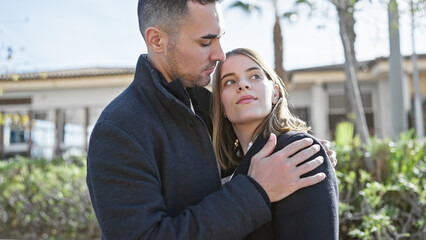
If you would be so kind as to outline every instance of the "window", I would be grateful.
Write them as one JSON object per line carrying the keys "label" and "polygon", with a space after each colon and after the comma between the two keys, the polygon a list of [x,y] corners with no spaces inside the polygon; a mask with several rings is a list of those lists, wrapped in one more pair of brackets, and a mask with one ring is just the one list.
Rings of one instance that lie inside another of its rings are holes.
{"label": "window", "polygon": [[25,128],[21,127],[11,127],[9,142],[11,144],[13,144],[26,143],[25,130]]}
{"label": "window", "polygon": [[295,108],[290,107],[290,110],[292,114],[296,116],[300,119],[304,121],[309,125],[310,118],[309,113],[309,109],[306,107],[293,107]]}
{"label": "window", "polygon": [[4,123],[5,133],[4,140],[6,144],[19,144],[26,143],[28,137],[28,133],[26,129],[28,122],[29,119],[27,115],[16,113],[6,113],[8,114],[4,114]]}
{"label": "window", "polygon": [[[329,112],[328,116],[329,120],[329,125],[330,133],[333,140],[335,137],[335,130],[338,123],[349,120],[348,115],[348,110],[350,107],[350,103],[347,102],[345,95],[341,94],[334,94],[329,96]],[[361,99],[363,104],[368,130],[370,135],[374,135],[374,117],[373,108],[372,93],[361,93]]]}

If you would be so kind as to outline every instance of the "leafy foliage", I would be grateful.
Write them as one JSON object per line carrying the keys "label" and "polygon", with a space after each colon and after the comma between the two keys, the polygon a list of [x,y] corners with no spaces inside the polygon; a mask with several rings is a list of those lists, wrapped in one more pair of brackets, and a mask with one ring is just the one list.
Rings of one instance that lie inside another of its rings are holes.
{"label": "leafy foliage", "polygon": [[[335,146],[339,162],[336,168],[339,183],[340,199],[340,240],[351,239],[426,239],[425,215],[426,205],[426,142],[416,140],[413,131],[403,135],[396,141],[377,139],[373,138],[367,150],[361,149],[359,140],[337,140]],[[51,161],[22,158],[17,158],[7,161],[0,162],[0,238],[33,239],[99,239],[100,232],[91,205],[85,181],[86,169],[84,158],[75,158],[66,160],[56,159]],[[372,173],[365,172],[362,160],[366,153],[373,159],[377,170]],[[353,133],[352,126],[345,126],[341,130]]]}
{"label": "leafy foliage", "polygon": [[426,171],[426,142],[416,140],[412,131],[401,136],[397,141],[372,139],[371,144],[366,153],[374,160],[376,170],[372,173],[367,173],[362,165],[363,154],[357,141],[353,141],[348,145],[336,145],[337,155],[339,161],[336,171],[339,180],[340,200],[340,239],[426,239],[425,215],[426,209],[426,181],[425,177]]}
{"label": "leafy foliage", "polygon": [[91,204],[85,180],[86,168],[83,159],[75,158],[68,161],[57,159],[50,161],[18,157],[12,160],[0,162],[0,238],[33,239],[90,239],[99,238],[99,232],[95,216]]}
{"label": "leafy foliage", "polygon": [[244,11],[245,13],[250,14],[255,11],[259,13],[262,11],[260,6],[254,4],[248,3],[241,1],[235,1],[228,7],[231,8],[238,8]]}

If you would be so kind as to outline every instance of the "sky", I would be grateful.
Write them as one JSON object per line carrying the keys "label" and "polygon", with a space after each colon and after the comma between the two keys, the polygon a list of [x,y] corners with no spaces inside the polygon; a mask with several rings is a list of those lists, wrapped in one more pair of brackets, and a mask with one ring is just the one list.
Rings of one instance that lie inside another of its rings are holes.
{"label": "sky", "polygon": [[[0,73],[31,72],[96,67],[134,67],[139,55],[146,52],[146,46],[139,32],[137,16],[137,0],[0,0]],[[288,70],[344,63],[344,58],[335,9],[327,0],[317,0],[318,10],[314,16],[309,17],[307,8],[301,8],[299,17],[296,21],[281,20],[284,36],[284,67]],[[269,1],[254,1],[261,4],[263,11],[259,14],[248,15],[240,10],[227,8],[235,0],[222,0],[222,5],[225,22],[226,32],[221,41],[225,52],[238,47],[249,47],[260,53],[269,63],[273,65],[273,45],[272,38],[273,18]],[[387,12],[383,4],[373,1],[362,0],[357,6],[356,22],[356,56],[359,61],[389,56]],[[400,1],[402,14],[400,25],[401,51],[404,56],[412,53],[409,17],[404,12],[404,4]],[[416,44],[415,49],[417,53],[426,53],[426,19],[423,18],[415,33]],[[280,0],[280,12],[293,10],[292,1]],[[12,59],[8,59],[10,47],[12,51]]]}

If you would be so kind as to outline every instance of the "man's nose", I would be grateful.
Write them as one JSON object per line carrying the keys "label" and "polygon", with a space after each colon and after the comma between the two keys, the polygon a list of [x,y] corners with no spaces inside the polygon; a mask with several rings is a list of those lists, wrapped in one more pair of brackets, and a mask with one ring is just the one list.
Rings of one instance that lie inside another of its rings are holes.
{"label": "man's nose", "polygon": [[219,39],[214,39],[217,40],[212,49],[212,52],[210,56],[210,60],[213,61],[224,61],[225,59],[226,58],[221,45]]}

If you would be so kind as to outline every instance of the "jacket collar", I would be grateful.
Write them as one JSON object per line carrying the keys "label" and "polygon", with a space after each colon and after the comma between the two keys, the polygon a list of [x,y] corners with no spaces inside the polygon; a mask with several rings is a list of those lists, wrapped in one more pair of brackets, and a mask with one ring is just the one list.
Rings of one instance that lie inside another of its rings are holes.
{"label": "jacket collar", "polygon": [[[139,58],[136,69],[135,76],[135,80],[142,81],[146,81],[146,76],[150,73],[152,83],[154,83],[155,87],[159,89],[169,100],[177,99],[178,100],[188,107],[190,107],[190,96],[184,87],[181,80],[177,79],[171,82],[167,82],[167,81],[161,72],[151,65],[147,59],[147,54],[142,54]],[[143,82],[142,84],[143,88],[147,87],[148,82]]]}
{"label": "jacket collar", "polygon": [[160,81],[163,86],[175,97],[187,106],[190,107],[190,96],[187,91],[184,87],[182,83],[181,79],[176,79],[171,82],[168,82],[162,74],[162,73],[157,70],[158,73],[160,77]]}

